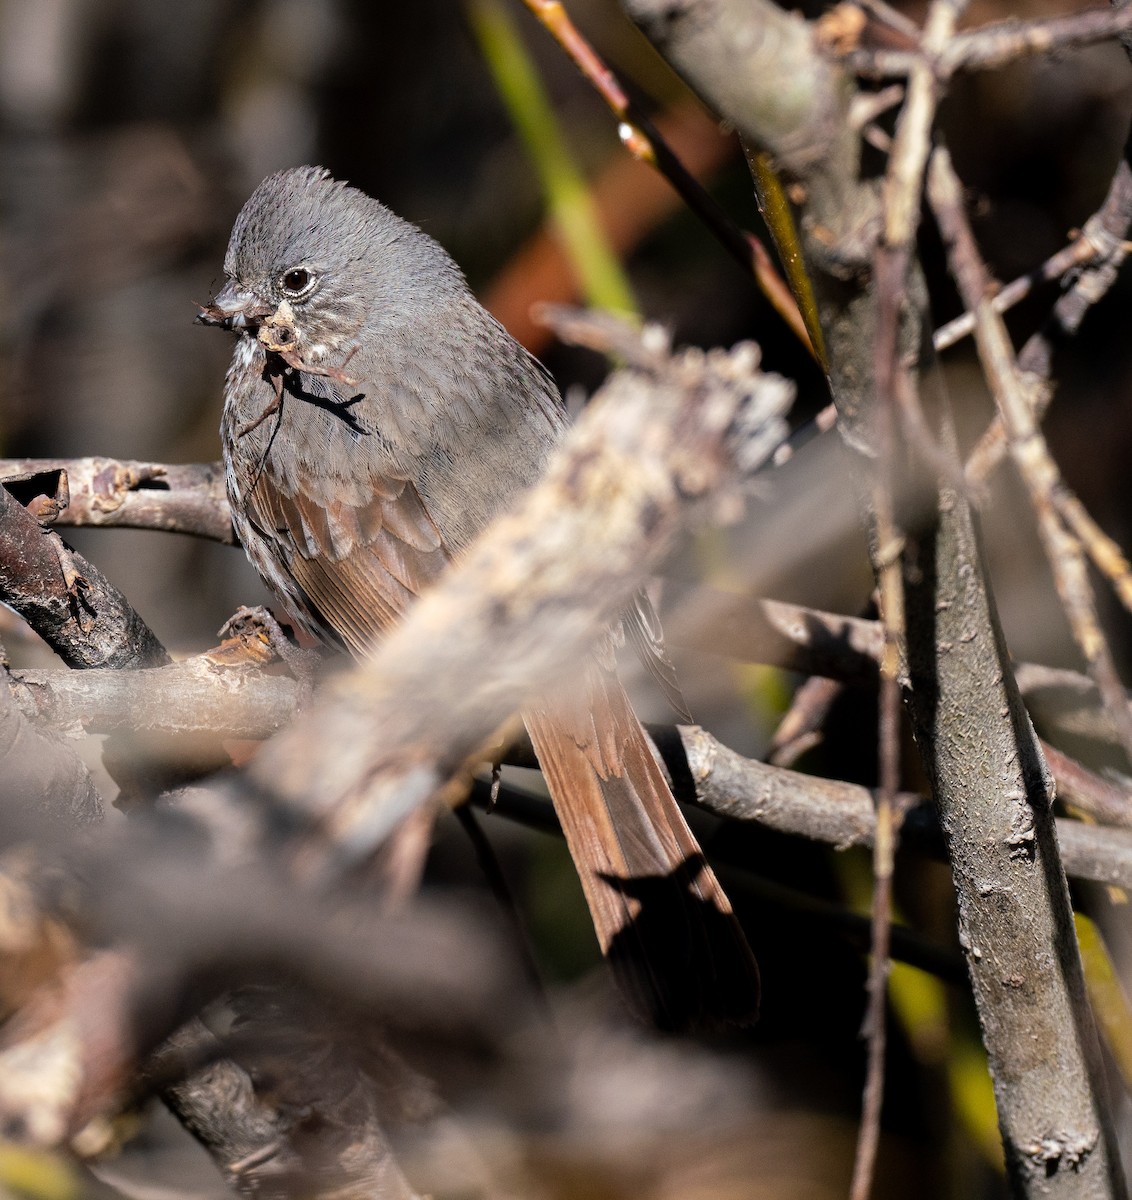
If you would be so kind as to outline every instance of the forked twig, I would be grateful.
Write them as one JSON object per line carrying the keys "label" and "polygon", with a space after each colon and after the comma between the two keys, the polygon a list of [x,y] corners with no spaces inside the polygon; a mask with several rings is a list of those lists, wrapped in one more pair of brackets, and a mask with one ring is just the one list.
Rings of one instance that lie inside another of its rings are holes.
{"label": "forked twig", "polygon": [[[1013,280],[996,291],[991,302],[997,312],[1004,313],[1027,298],[1036,287],[1062,277],[1068,272],[1094,262],[1102,249],[1092,240],[1087,225],[1069,244],[1057,251],[1031,272]],[[933,345],[937,352],[949,349],[973,332],[975,325],[974,315],[968,311],[939,327],[933,337]]]}
{"label": "forked twig", "polygon": [[1010,450],[1029,493],[1041,538],[1060,598],[1080,650],[1099,689],[1128,759],[1132,763],[1132,719],[1110,649],[1100,626],[1081,542],[1064,524],[1055,496],[1071,496],[1041,434],[1004,323],[988,299],[988,277],[962,207],[962,189],[945,149],[936,149],[929,171],[929,197],[947,247],[951,269],[965,303],[976,315],[976,344],[1006,432]]}
{"label": "forked twig", "polygon": [[[1029,278],[1052,278],[1066,270],[1080,269],[1073,285],[1058,298],[1046,326],[1028,340],[1018,357],[1019,369],[1043,382],[1050,376],[1053,339],[1075,335],[1089,309],[1099,301],[1111,287],[1128,252],[1127,236],[1132,223],[1132,171],[1126,158],[1119,163],[1101,208],[1085,223],[1080,238],[1054,256]],[[1001,419],[997,416],[968,459],[966,471],[968,479],[975,487],[983,483],[1006,454],[1006,439]],[[1009,306],[1002,298],[1011,293],[1009,303],[1014,303],[1029,290],[1021,279],[1003,289],[993,303],[998,312]],[[1035,417],[1040,421],[1052,395],[1047,387],[1035,388]],[[970,328],[974,328],[971,313],[951,325],[970,319]]]}

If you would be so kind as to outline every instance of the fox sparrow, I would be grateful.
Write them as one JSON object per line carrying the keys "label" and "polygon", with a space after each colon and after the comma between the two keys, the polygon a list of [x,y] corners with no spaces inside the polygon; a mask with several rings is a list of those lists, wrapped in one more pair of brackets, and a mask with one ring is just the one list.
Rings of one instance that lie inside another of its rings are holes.
{"label": "fox sparrow", "polygon": [[[255,190],[235,221],[224,265],[227,282],[198,318],[238,334],[227,378],[221,433],[233,521],[251,563],[305,630],[361,658],[497,513],[538,476],[565,427],[560,397],[550,375],[478,304],[453,260],[435,241],[365,194],[310,166],[272,174]],[[753,1020],[758,1006],[758,970],[731,908],[676,804],[612,665],[611,654],[602,652],[588,665],[586,705],[535,705],[523,714],[584,889],[601,946],[633,1007],[667,1029]],[[624,631],[674,702],[680,697],[652,609],[643,595],[623,616]]]}

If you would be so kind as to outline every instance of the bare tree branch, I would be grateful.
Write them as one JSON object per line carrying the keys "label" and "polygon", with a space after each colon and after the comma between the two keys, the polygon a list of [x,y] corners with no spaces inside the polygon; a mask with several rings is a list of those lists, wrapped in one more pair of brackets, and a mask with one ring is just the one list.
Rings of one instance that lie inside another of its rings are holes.
{"label": "bare tree branch", "polygon": [[[696,726],[679,727],[680,738],[695,785],[695,803],[718,816],[758,823],[774,830],[845,848],[858,845],[871,846],[875,829],[875,807],[872,792],[859,785],[807,776],[739,755]],[[1073,876],[1102,883],[1126,886],[1132,881],[1132,833],[1060,819],[1055,823],[1066,869]],[[940,828],[926,799],[905,793],[897,798],[905,814],[904,832],[921,848],[939,851],[943,846]]]}
{"label": "bare tree branch", "polygon": [[[380,1197],[384,1200],[419,1200],[402,1173],[385,1132],[398,1114],[390,1111],[389,1097],[404,1089],[403,1080],[379,1088],[353,1055],[347,1038],[337,1042],[330,1035],[336,1023],[323,1003],[316,1009],[293,994],[275,991],[270,1005],[264,1005],[262,992],[244,1022],[240,1042],[249,1048],[240,1056],[248,1066],[223,1056],[228,1047],[198,1020],[177,1033],[150,1063],[150,1071],[191,1077],[163,1089],[166,1103],[200,1140],[239,1194],[281,1200],[314,1194],[345,1200]],[[192,1066],[207,1056],[213,1060],[202,1070],[192,1072]],[[255,1079],[273,1081],[270,1090],[256,1086]]]}
{"label": "bare tree branch", "polygon": [[57,484],[45,477],[39,485],[59,492],[59,505],[47,523],[59,526],[104,526],[148,529],[189,534],[231,545],[236,543],[228,509],[222,464],[162,464],[91,457],[75,459],[0,459],[0,480],[30,481],[38,477],[56,476]]}
{"label": "bare tree branch", "polygon": [[0,599],[18,612],[69,666],[131,668],[147,667],[169,662],[169,657],[154,634],[116,588],[97,569],[65,545],[57,533],[44,529],[33,515],[11,494],[10,485],[0,485]]}
{"label": "bare tree branch", "polygon": [[270,674],[247,663],[227,663],[209,653],[166,666],[128,674],[112,668],[71,671],[25,669],[11,672],[12,693],[24,714],[61,730],[98,734],[151,732],[178,734],[214,733],[223,737],[261,739],[271,736],[295,716],[303,687],[289,676]]}
{"label": "bare tree branch", "polygon": [[1132,14],[1126,8],[1099,9],[1031,21],[1010,20],[988,25],[957,35],[940,57],[940,68],[945,75],[960,70],[992,69],[1005,65],[1019,57],[1050,53],[1054,50],[1069,50],[1109,40],[1132,31]]}
{"label": "bare tree branch", "polygon": [[1132,827],[1132,793],[1079,763],[1047,743],[1042,742],[1043,752],[1058,784],[1059,798],[1104,825]]}
{"label": "bare tree branch", "polygon": [[[1120,246],[1111,244],[1106,231],[1096,228],[1103,208],[1089,220],[1079,234],[1032,271],[999,288],[991,299],[996,311],[1005,312],[1026,298],[1038,285],[1060,279],[1071,272],[1082,271],[1082,275],[1091,275],[1096,269],[1108,274],[1108,269],[1123,260],[1125,252]],[[941,352],[952,347],[974,330],[974,316],[968,311],[936,329],[933,339],[934,348]],[[976,479],[985,476],[989,472],[989,464],[975,470]],[[994,436],[1005,451],[1000,432]],[[995,460],[1000,460],[1002,455],[996,451]],[[973,473],[969,463],[967,472]],[[989,446],[982,452],[989,453]]]}
{"label": "bare tree branch", "polygon": [[[1071,287],[1060,296],[1045,327],[1027,341],[1018,357],[1018,369],[1026,375],[1034,377],[1035,419],[1041,420],[1053,394],[1049,384],[1054,346],[1058,340],[1075,335],[1088,310],[1105,295],[1114,282],[1128,251],[1127,236],[1132,223],[1132,168],[1128,165],[1128,148],[1118,166],[1102,206],[1086,222],[1080,236],[1066,251],[1079,248],[1089,253]],[[967,465],[967,477],[975,484],[983,483],[1007,452],[1007,441],[1001,418],[997,416],[970,456]],[[1002,300],[1012,289],[1008,286],[997,293],[992,303],[997,311],[1004,311]],[[974,330],[975,316],[969,312],[952,324],[963,322],[966,331]]]}
{"label": "bare tree branch", "polygon": [[845,63],[860,74],[874,78],[907,76],[925,64],[942,83],[957,72],[998,68],[1020,58],[1079,48],[1127,35],[1132,28],[1132,18],[1125,9],[1098,9],[1026,22],[1014,19],[988,24],[957,35],[946,46],[913,50],[854,50],[845,56]]}
{"label": "bare tree branch", "polygon": [[[1021,1195],[1122,1195],[1124,1190],[1100,1087],[1097,1044],[1085,1004],[1082,977],[1039,747],[1012,682],[967,500],[961,487],[948,415],[930,391],[938,442],[953,459],[940,488],[931,488],[937,465],[910,453],[907,474],[912,489],[900,497],[906,605],[909,707],[949,844],[959,904],[960,925],[995,1082],[999,1116],[1012,1184]],[[873,246],[884,219],[875,193],[859,176],[858,149],[848,116],[851,85],[801,34],[785,40],[781,10],[755,0],[622,0],[661,52],[715,109],[756,143],[770,148],[798,186],[805,250],[822,316],[839,432],[853,455],[877,579],[896,548],[880,543],[868,485],[877,472],[877,340],[882,331],[880,279],[871,275]],[[898,294],[900,329],[887,353],[896,364],[930,360],[925,287],[917,270]],[[929,124],[919,120],[912,164],[926,160]],[[817,163],[795,148],[816,145],[824,150]],[[934,83],[925,88],[921,108],[931,108]],[[774,105],[787,92],[793,104]]]}

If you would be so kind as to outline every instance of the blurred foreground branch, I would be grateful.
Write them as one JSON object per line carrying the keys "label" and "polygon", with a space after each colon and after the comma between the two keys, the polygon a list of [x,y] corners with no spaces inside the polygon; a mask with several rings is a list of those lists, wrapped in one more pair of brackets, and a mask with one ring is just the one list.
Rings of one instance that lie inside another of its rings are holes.
{"label": "blurred foreground branch", "polygon": [[[125,677],[115,671],[20,671],[12,673],[12,689],[25,712],[56,727],[102,733],[150,728],[174,734],[215,733],[230,737],[269,738],[296,716],[303,691],[299,682],[246,665],[219,667],[207,656]],[[696,725],[677,729],[697,787],[680,798],[725,818],[752,821],[781,832],[842,847],[871,844],[874,817],[872,795],[866,788],[796,772],[737,755]],[[1052,769],[1067,797],[1102,823],[1099,827],[1059,818],[1056,826],[1067,873],[1073,877],[1132,887],[1132,839],[1108,827],[1132,822],[1132,794],[1051,748]],[[1104,743],[1108,733],[1095,689],[1085,675],[1026,666],[1020,671],[1024,696],[1030,691],[1052,735]],[[854,637],[880,645],[879,623],[826,614],[776,602],[761,602],[759,608],[790,622],[802,637],[807,627],[826,630],[840,621]],[[917,845],[937,853],[943,846],[939,827],[922,797],[903,796],[902,804],[912,805],[909,828]],[[850,677],[865,673],[874,658],[863,654],[857,663],[846,649]],[[802,642],[789,657],[795,666],[807,650]],[[520,754],[519,765],[531,765],[529,754]],[[773,656],[754,656],[760,661],[777,662]]]}
{"label": "blurred foreground branch", "polygon": [[[93,970],[88,977],[115,983],[99,1005],[75,1004],[107,1025],[75,1044],[67,1041],[75,1009],[68,1008],[58,1028],[57,1005],[22,1013],[23,1036],[0,1063],[7,1113],[26,1117],[28,1104],[54,1106],[36,1125],[63,1134],[118,1095],[135,1060],[217,992],[274,970],[357,1000],[368,991],[366,1010],[397,1019],[449,1021],[462,1012],[504,1013],[501,1001],[478,1005],[484,989],[461,972],[472,941],[482,956],[481,938],[447,939],[435,930],[402,943],[388,921],[375,921],[372,910],[343,923],[343,901],[321,886],[367,858],[408,812],[463,785],[467,765],[528,697],[564,677],[606,631],[683,528],[699,516],[724,520],[739,513],[743,484],[780,442],[792,390],[783,380],[760,373],[756,348],[673,354],[662,332],[565,317],[574,336],[611,350],[630,365],[607,384],[563,445],[545,479],[516,511],[493,526],[445,581],[421,600],[373,661],[332,682],[302,718],[262,749],[249,770],[206,794],[232,829],[205,855],[194,837],[182,846],[163,823],[149,845],[144,818],[100,850],[75,851],[84,888],[82,919],[99,943],[124,947],[123,969]],[[44,1064],[32,1050],[70,1044],[65,1075],[52,1096],[34,1092]],[[202,660],[179,673],[224,688],[226,672]],[[459,998],[427,976],[459,969]],[[493,970],[481,978],[494,990],[507,973]]]}
{"label": "blurred foreground branch", "polygon": [[621,324],[576,316],[558,318],[560,334],[618,354],[628,365],[604,385],[559,449],[542,481],[483,535],[441,583],[424,596],[371,660],[332,685],[298,724],[270,743],[251,765],[247,779],[273,801],[319,826],[325,843],[314,857],[337,859],[339,868],[365,858],[408,813],[461,781],[467,769],[527,699],[570,677],[587,650],[598,642],[680,533],[699,514],[725,520],[738,514],[743,483],[782,440],[792,389],[782,379],[759,372],[757,348],[742,344],[729,353],[692,350],[671,354],[666,335],[655,326],[638,333]]}

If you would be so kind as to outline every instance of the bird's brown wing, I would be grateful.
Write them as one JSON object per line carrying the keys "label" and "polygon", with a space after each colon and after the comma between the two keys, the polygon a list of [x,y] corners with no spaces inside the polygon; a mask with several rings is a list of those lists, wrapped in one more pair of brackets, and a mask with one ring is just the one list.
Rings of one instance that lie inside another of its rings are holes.
{"label": "bird's brown wing", "polygon": [[361,504],[328,497],[325,483],[298,475],[287,492],[267,471],[261,473],[249,497],[249,515],[258,527],[283,548],[286,567],[307,604],[311,618],[358,657],[370,655],[384,633],[403,615],[415,597],[439,578],[451,558],[414,485],[406,479],[374,478],[370,498]]}

